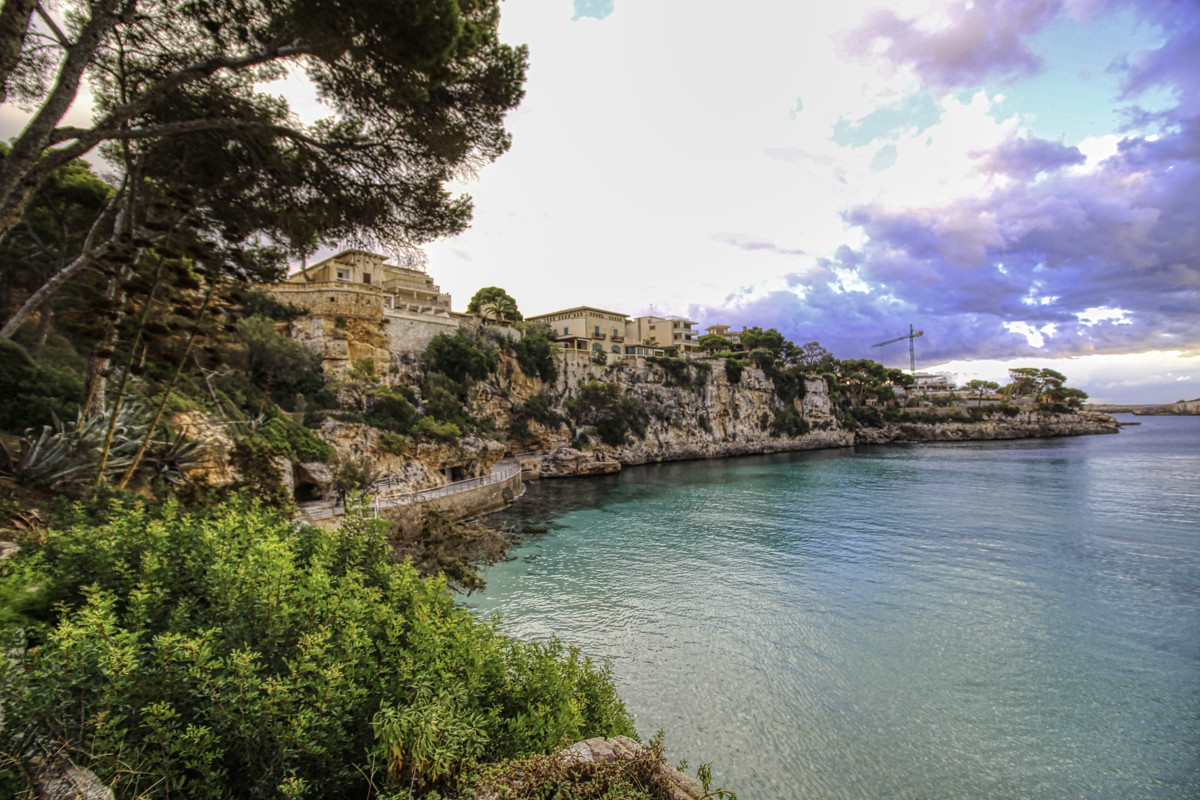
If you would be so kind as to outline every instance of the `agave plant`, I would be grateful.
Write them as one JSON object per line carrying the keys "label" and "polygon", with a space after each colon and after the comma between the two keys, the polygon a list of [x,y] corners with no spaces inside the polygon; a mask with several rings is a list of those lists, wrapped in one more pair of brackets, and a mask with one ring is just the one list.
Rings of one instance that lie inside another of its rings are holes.
{"label": "agave plant", "polygon": [[[109,410],[91,417],[77,416],[74,426],[66,426],[55,416],[52,426],[44,426],[35,436],[30,428],[21,439],[15,452],[0,444],[0,471],[11,476],[17,484],[53,490],[78,488],[95,482],[100,455],[112,423],[112,437],[104,467],[104,480],[118,476],[129,466],[150,424],[150,417],[144,407],[127,401],[119,410],[114,424]],[[198,465],[204,448],[177,435],[172,441],[157,442],[141,463],[145,469],[171,483],[180,483],[186,470]]]}
{"label": "agave plant", "polygon": [[187,472],[200,467],[206,456],[208,450],[202,444],[188,440],[181,434],[175,434],[171,440],[155,442],[142,460],[142,466],[152,472],[154,477],[176,486],[185,482]]}
{"label": "agave plant", "polygon": [[54,417],[54,426],[44,426],[35,437],[30,428],[22,438],[15,453],[6,448],[4,469],[20,485],[52,489],[67,485],[83,483],[95,473],[94,447],[89,447],[88,439],[98,433],[102,436],[103,428],[87,423],[78,430],[66,429],[58,418]]}

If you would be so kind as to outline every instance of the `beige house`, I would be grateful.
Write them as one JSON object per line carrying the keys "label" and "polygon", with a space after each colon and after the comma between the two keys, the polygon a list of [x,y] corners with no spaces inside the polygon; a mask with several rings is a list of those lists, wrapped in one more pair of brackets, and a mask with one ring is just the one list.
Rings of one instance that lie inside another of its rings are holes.
{"label": "beige house", "polygon": [[[731,344],[731,352],[740,352],[745,350],[740,339],[740,332],[731,331],[731,326],[721,324],[707,326],[706,334],[719,336],[728,340]],[[742,332],[746,331],[746,326],[742,326]]]}
{"label": "beige house", "polygon": [[587,306],[581,306],[526,318],[527,322],[542,323],[548,325],[554,333],[557,341],[566,349],[623,354],[626,340],[626,314]]}
{"label": "beige house", "polygon": [[674,346],[681,355],[692,353],[698,349],[695,339],[699,337],[694,327],[697,323],[679,316],[640,316],[627,322],[625,328],[625,338],[632,344],[643,345],[648,340],[654,340],[660,348]]}
{"label": "beige house", "polygon": [[[417,313],[451,313],[451,296],[447,293],[443,293],[428,274],[421,270],[387,264],[385,256],[351,248],[285,278],[284,284],[311,290],[332,289],[339,290],[356,289],[379,295],[381,308],[408,310]],[[305,307],[309,306],[298,297],[289,301]],[[314,313],[322,313],[313,307]]]}

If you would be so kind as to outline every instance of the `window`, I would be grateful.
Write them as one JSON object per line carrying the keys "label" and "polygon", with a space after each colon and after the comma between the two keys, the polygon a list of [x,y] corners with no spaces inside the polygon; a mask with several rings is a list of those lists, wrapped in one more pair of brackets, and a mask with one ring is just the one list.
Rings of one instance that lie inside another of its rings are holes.
{"label": "window", "polygon": [[564,325],[563,330],[563,334],[568,336],[569,332],[569,327]]}
{"label": "window", "polygon": [[599,337],[600,335],[600,327],[601,326],[598,325],[594,326],[594,336]]}
{"label": "window", "polygon": [[615,338],[619,336],[617,328],[613,328],[612,331],[612,337]]}
{"label": "window", "polygon": [[363,283],[367,285],[371,284],[371,273],[363,273]]}
{"label": "window", "polygon": [[336,270],[336,276],[337,280],[349,282],[350,278],[350,270],[340,268]]}
{"label": "window", "polygon": [[620,353],[620,347],[617,345],[612,345],[610,350],[614,353]]}
{"label": "window", "polygon": [[593,351],[602,352],[604,347],[599,343],[593,343],[592,348]]}

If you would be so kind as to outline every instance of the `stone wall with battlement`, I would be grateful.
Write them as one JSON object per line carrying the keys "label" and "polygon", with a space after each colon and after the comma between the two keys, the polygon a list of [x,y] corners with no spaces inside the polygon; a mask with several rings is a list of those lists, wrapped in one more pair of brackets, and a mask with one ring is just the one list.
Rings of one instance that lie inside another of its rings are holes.
{"label": "stone wall with battlement", "polygon": [[336,316],[376,319],[382,318],[386,298],[379,288],[338,281],[314,281],[306,284],[283,283],[271,285],[265,288],[277,301],[302,308],[312,315],[338,317]]}
{"label": "stone wall with battlement", "polygon": [[439,334],[452,335],[462,326],[460,316],[443,313],[423,313],[397,309],[383,309],[382,316],[389,349],[392,353],[423,352],[431,340]]}

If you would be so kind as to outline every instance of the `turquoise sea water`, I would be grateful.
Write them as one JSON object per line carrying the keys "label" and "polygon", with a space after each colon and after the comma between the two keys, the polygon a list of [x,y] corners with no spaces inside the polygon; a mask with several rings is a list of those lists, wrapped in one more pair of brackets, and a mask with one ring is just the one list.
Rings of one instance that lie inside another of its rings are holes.
{"label": "turquoise sea water", "polygon": [[479,614],[502,613],[504,630],[527,639],[556,635],[613,662],[615,678],[643,737],[665,728],[670,759],[714,763],[715,783],[737,791],[742,800],[841,798],[1200,798],[1200,418],[1148,418],[1116,435],[1011,442],[918,444],[628,468],[615,477],[536,483],[499,521],[551,530],[528,536],[509,561],[489,569],[487,590],[463,601]]}

